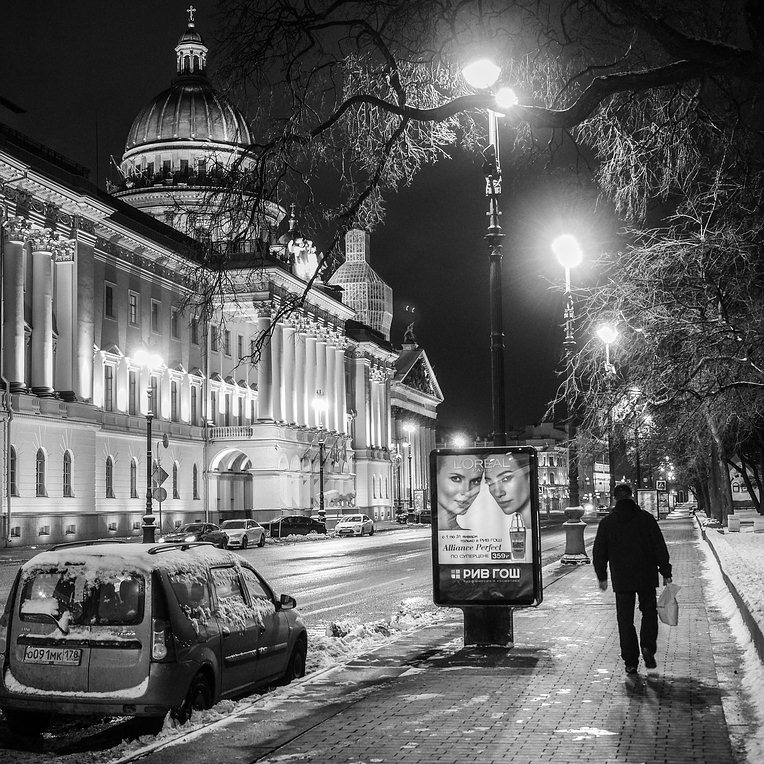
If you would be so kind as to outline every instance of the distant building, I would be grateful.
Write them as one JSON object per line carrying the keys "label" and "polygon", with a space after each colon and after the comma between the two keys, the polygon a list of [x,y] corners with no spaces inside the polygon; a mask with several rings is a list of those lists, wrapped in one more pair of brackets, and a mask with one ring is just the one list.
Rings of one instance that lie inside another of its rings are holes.
{"label": "distant building", "polygon": [[[0,216],[3,272],[2,385],[5,390],[2,500],[3,538],[19,544],[48,543],[97,537],[140,535],[149,492],[153,511],[163,530],[200,518],[218,521],[243,515],[263,520],[284,513],[309,513],[318,505],[321,470],[327,508],[347,512],[357,507],[378,519],[391,517],[399,474],[400,421],[417,422],[411,434],[419,486],[426,483],[425,464],[441,394],[423,350],[411,364],[411,350],[391,346],[392,292],[368,264],[368,233],[348,232],[348,266],[339,268],[334,283],[315,278],[316,247],[298,232],[296,216],[273,204],[263,206],[244,224],[234,210],[210,207],[209,197],[229,173],[250,172],[244,148],[252,141],[244,117],[206,79],[207,48],[191,21],[176,47],[177,75],[170,88],[149,102],[132,123],[121,165],[123,180],[113,196],[88,183],[86,170],[11,130],[0,127]],[[207,273],[214,253],[226,252],[225,299],[210,310],[194,291],[191,271]],[[152,464],[147,465],[147,421],[152,425]]]}

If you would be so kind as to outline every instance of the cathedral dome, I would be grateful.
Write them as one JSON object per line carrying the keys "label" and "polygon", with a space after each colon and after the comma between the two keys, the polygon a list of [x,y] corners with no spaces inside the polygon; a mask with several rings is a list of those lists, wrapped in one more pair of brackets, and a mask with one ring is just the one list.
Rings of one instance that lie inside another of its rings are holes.
{"label": "cathedral dome", "polygon": [[190,20],[175,49],[177,77],[169,88],[157,96],[143,108],[133,122],[127,138],[126,151],[130,151],[138,147],[159,142],[198,141],[243,145],[251,145],[252,139],[247,123],[240,111],[212,87],[206,75],[206,67],[208,48]]}
{"label": "cathedral dome", "polygon": [[186,140],[215,142],[248,146],[252,141],[250,131],[242,114],[226,99],[213,88],[206,78],[200,75],[189,74],[179,76],[168,90],[164,91],[143,108],[134,121],[128,135],[126,150],[158,142],[174,142]]}

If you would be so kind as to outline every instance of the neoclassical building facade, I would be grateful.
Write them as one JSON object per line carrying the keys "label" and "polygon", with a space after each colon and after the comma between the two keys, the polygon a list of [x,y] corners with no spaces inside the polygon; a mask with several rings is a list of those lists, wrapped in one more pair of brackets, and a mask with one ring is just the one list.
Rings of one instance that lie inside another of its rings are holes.
{"label": "neoclassical building facade", "polygon": [[[187,521],[247,516],[262,520],[286,513],[311,513],[319,503],[319,475],[323,473],[325,503],[330,512],[362,510],[379,519],[391,517],[395,503],[404,500],[398,454],[404,425],[417,457],[406,461],[422,490],[427,486],[427,453],[434,444],[436,409],[443,398],[425,353],[410,341],[402,351],[391,344],[392,293],[371,268],[369,234],[355,230],[346,235],[347,263],[330,278],[307,284],[316,255],[311,243],[296,234],[296,217],[275,205],[259,207],[246,237],[234,218],[210,216],[197,201],[231,172],[247,172],[241,149],[251,140],[244,118],[206,80],[206,47],[191,21],[176,47],[177,75],[171,88],[150,101],[131,126],[122,165],[123,181],[112,195],[90,184],[85,169],[0,125],[0,224],[2,228],[2,340],[3,438],[2,537],[18,545],[140,534],[149,499],[156,524],[165,530]],[[229,248],[234,237],[237,247],[226,267],[226,291],[212,307],[197,297],[198,273],[207,267],[199,240]]]}

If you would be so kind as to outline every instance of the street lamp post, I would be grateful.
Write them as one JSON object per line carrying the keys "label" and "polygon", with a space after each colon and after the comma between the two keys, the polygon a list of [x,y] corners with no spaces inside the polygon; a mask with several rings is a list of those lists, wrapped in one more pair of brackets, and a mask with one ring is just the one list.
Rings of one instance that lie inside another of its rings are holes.
{"label": "street lamp post", "polygon": [[146,443],[147,452],[146,465],[147,472],[146,481],[146,504],[142,527],[143,535],[142,541],[146,544],[154,544],[156,528],[153,510],[152,479],[153,460],[152,455],[152,424],[155,404],[151,381],[151,371],[162,366],[162,359],[157,355],[140,349],[133,357],[137,364],[148,370],[149,378],[147,389],[148,407],[146,417],[146,432],[147,436]]}
{"label": "street lamp post", "polygon": [[[615,328],[609,325],[602,325],[597,330],[598,337],[602,340],[605,345],[606,358],[605,363],[605,369],[608,389],[615,374],[615,368],[610,359],[610,346],[617,340],[618,332]],[[607,425],[607,433],[609,476],[609,489],[611,502],[613,497],[616,480],[615,481],[614,460],[612,430],[612,407],[608,400]]]}
{"label": "street lamp post", "polygon": [[[501,193],[501,178],[498,121],[498,112],[488,108],[488,135],[489,143],[483,153],[489,224],[485,238],[489,248],[489,287],[492,424],[494,445],[506,446],[506,410],[504,372],[504,345],[501,273],[503,233],[500,224],[499,198]],[[464,644],[488,644],[512,647],[514,642],[513,625],[513,611],[511,607],[470,606],[462,608],[464,615]],[[475,89],[486,90],[492,89],[499,77],[500,68],[489,61],[484,59],[472,63],[461,70],[466,82]],[[509,108],[518,101],[510,89],[502,88],[495,95],[495,103],[500,108]]]}
{"label": "street lamp post", "polygon": [[575,397],[573,387],[573,355],[575,348],[574,325],[574,306],[571,289],[570,269],[579,265],[582,259],[582,253],[576,238],[566,233],[552,241],[552,250],[565,270],[565,294],[566,302],[564,315],[565,325],[564,352],[568,383],[566,387],[566,401],[567,415],[566,428],[568,444],[568,464],[569,504],[565,510],[566,520],[563,524],[566,534],[566,548],[560,561],[564,564],[585,564],[591,562],[585,549],[584,536],[586,524],[582,519],[584,510],[580,503],[578,457],[576,445],[575,406]]}
{"label": "street lamp post", "polygon": [[408,461],[409,495],[408,501],[409,503],[409,511],[413,511],[413,476],[412,465],[413,459],[411,434],[414,429],[414,425],[410,424],[406,424],[404,427],[408,437],[408,441],[404,444],[408,449]]}
{"label": "street lamp post", "polygon": [[[552,243],[552,249],[558,260],[564,266],[565,276],[565,310],[564,314],[565,328],[565,336],[563,344],[565,356],[566,372],[572,379],[572,359],[576,344],[574,334],[574,306],[571,288],[570,270],[580,264],[582,260],[582,253],[579,245],[575,237],[566,234],[556,238]],[[567,417],[566,428],[569,446],[568,451],[569,506],[574,507],[580,506],[578,462],[577,450],[575,440],[576,436],[574,395],[569,382],[566,395]]]}
{"label": "street lamp post", "polygon": [[[502,240],[504,236],[500,223],[499,198],[501,194],[501,179],[498,113],[493,109],[488,109],[488,145],[483,152],[483,166],[486,182],[485,194],[488,199],[488,229],[485,236],[489,249],[489,291],[492,412],[493,445],[506,445],[506,412],[504,366],[504,344],[501,271],[502,259]],[[484,58],[463,68],[463,76],[469,85],[480,90],[490,90],[501,75],[499,67]],[[510,88],[503,88],[496,93],[495,100],[498,107],[503,108],[512,106],[517,100]]]}
{"label": "street lamp post", "polygon": [[318,416],[319,438],[319,507],[318,511],[321,516],[325,515],[324,490],[324,462],[325,436],[323,426],[323,416],[327,408],[327,403],[324,395],[321,390],[317,390],[313,404]]}

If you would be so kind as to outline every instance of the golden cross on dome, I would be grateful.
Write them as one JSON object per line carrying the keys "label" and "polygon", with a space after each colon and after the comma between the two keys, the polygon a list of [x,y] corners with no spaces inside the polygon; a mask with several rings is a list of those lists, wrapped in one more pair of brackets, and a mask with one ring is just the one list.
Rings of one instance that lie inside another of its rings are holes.
{"label": "golden cross on dome", "polygon": [[188,15],[189,13],[189,24],[193,24],[194,20],[194,13],[195,13],[197,9],[192,5],[191,4],[187,10]]}

